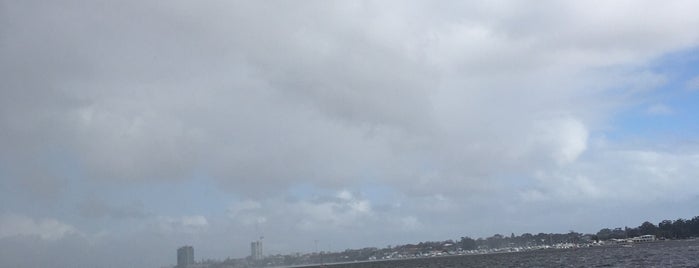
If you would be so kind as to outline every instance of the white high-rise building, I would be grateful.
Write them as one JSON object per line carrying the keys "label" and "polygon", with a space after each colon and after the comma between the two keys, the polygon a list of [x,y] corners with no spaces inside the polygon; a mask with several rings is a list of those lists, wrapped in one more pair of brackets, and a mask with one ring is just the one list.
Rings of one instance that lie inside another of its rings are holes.
{"label": "white high-rise building", "polygon": [[182,246],[184,247],[180,247],[177,251],[177,268],[185,268],[189,266],[194,264],[194,254],[193,247],[191,246]]}
{"label": "white high-rise building", "polygon": [[260,240],[258,240],[251,243],[251,258],[254,260],[261,260],[263,255],[263,248],[262,241]]}

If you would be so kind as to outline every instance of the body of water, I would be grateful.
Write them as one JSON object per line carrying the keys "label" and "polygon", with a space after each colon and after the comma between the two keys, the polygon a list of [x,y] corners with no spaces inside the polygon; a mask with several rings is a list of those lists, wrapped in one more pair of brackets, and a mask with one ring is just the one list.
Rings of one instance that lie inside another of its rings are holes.
{"label": "body of water", "polygon": [[[621,246],[605,246],[585,248],[539,250],[534,251],[477,255],[452,256],[431,258],[408,259],[368,262],[323,265],[324,267],[333,268],[421,268],[464,267],[695,267],[699,268],[699,240],[683,240],[681,241],[660,241],[647,243],[635,244],[629,247]],[[309,266],[313,267],[323,267],[321,266]]]}

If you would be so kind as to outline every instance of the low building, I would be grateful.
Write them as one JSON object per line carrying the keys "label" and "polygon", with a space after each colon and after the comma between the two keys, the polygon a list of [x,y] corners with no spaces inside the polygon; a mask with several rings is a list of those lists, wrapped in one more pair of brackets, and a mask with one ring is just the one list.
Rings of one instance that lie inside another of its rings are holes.
{"label": "low building", "polygon": [[655,235],[643,235],[641,236],[632,238],[632,241],[636,243],[641,242],[649,242],[657,240]]}

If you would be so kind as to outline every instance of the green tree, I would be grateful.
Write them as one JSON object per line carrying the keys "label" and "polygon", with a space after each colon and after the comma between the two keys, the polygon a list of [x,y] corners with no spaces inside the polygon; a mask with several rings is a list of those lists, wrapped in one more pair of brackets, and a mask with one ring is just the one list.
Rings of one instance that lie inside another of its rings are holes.
{"label": "green tree", "polygon": [[535,240],[533,235],[530,233],[525,233],[520,236],[520,244],[523,245],[531,245],[536,244],[534,240]]}
{"label": "green tree", "polygon": [[631,238],[633,237],[637,237],[641,235],[641,234],[638,228],[633,228],[625,227],[626,238],[627,237]]}
{"label": "green tree", "polygon": [[612,230],[608,228],[603,228],[597,233],[597,237],[601,240],[607,240],[611,238],[612,234]]}
{"label": "green tree", "polygon": [[623,229],[619,227],[612,230],[611,238],[618,239],[623,239],[627,237],[625,230],[623,230]]}
{"label": "green tree", "polygon": [[473,250],[477,248],[475,240],[469,237],[461,237],[460,243],[463,250]]}
{"label": "green tree", "polygon": [[675,238],[675,236],[673,230],[673,225],[672,221],[668,220],[663,220],[658,224],[660,236],[667,238]]}
{"label": "green tree", "polygon": [[695,216],[695,217],[688,221],[690,236],[695,237],[699,236],[699,216]]}
{"label": "green tree", "polygon": [[658,227],[652,223],[645,221],[645,222],[641,224],[642,225],[638,227],[638,229],[641,235],[658,235]]}
{"label": "green tree", "polygon": [[686,220],[680,218],[673,222],[672,227],[673,232],[675,238],[684,239],[689,237],[689,225],[688,225]]}

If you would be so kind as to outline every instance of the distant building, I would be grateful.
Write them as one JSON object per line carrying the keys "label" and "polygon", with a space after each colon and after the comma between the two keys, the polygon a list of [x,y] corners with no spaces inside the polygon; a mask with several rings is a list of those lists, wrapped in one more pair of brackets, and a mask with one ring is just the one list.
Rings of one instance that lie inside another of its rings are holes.
{"label": "distant building", "polygon": [[655,235],[643,235],[641,236],[632,238],[632,241],[637,243],[640,242],[651,242],[657,240]]}
{"label": "distant building", "polygon": [[263,248],[262,241],[260,240],[258,240],[251,243],[251,258],[254,260],[261,260],[263,255]]}
{"label": "distant building", "polygon": [[184,247],[180,247],[177,251],[177,268],[185,268],[189,266],[194,264],[194,254],[193,247],[191,246],[182,246]]}

